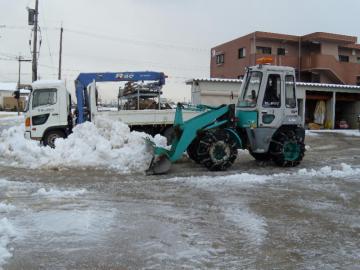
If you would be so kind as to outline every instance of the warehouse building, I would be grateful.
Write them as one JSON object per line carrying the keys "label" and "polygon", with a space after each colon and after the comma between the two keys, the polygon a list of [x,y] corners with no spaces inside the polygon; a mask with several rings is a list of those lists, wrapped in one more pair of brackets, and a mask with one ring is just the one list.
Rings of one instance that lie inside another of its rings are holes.
{"label": "warehouse building", "polygon": [[[360,86],[350,85],[328,84],[297,82],[297,98],[299,113],[303,120],[303,124],[307,127],[315,122],[315,112],[318,105],[323,104],[324,108],[324,118],[322,123],[318,123],[320,128],[358,128],[357,117],[360,113]],[[217,105],[226,104],[236,104],[240,90],[242,81],[237,79],[201,78],[203,79],[193,79],[186,82],[191,88],[191,98],[193,104]]]}

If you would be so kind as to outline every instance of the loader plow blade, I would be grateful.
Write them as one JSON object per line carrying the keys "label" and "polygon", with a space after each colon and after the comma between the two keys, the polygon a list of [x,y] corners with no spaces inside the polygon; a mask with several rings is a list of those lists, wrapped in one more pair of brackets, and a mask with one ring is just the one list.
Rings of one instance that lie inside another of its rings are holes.
{"label": "loader plow blade", "polygon": [[166,149],[161,147],[157,147],[154,142],[153,143],[150,139],[146,139],[146,145],[147,143],[147,147],[151,148],[148,150],[153,153],[153,157],[150,165],[146,172],[147,175],[151,175],[164,174],[170,170],[172,162],[170,161],[168,157],[168,152],[170,152]]}
{"label": "loader plow blade", "polygon": [[155,157],[153,158],[149,168],[146,172],[147,175],[153,175],[164,174],[166,173],[170,170],[172,162],[165,156],[161,156],[159,157]]}

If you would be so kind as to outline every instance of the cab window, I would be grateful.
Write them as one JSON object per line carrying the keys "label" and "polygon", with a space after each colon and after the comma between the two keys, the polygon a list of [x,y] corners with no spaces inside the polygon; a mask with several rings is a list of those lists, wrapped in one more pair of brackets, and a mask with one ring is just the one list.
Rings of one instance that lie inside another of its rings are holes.
{"label": "cab window", "polygon": [[287,75],[285,78],[285,94],[286,102],[285,104],[287,108],[296,108],[296,101],[295,84],[295,80],[293,75]]}
{"label": "cab window", "polygon": [[262,78],[262,73],[258,71],[252,71],[247,77],[243,95],[241,100],[239,102],[239,106],[242,107],[255,107],[257,102],[258,95],[261,84]]}
{"label": "cab window", "polygon": [[57,100],[57,90],[55,89],[37,89],[39,90],[35,90],[33,94],[32,107],[33,108],[40,107],[38,106],[51,105],[56,104]]}
{"label": "cab window", "polygon": [[263,101],[263,106],[265,107],[278,108],[281,106],[281,76],[278,74],[270,74],[267,81],[265,93]]}

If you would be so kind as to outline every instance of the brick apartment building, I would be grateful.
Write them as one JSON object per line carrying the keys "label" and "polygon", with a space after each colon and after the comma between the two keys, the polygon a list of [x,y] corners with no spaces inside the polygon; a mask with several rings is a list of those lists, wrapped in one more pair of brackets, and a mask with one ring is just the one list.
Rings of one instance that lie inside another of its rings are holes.
{"label": "brick apartment building", "polygon": [[317,32],[302,36],[289,35],[265,32],[255,32],[215,47],[211,51],[211,63],[210,74],[212,78],[241,78],[245,72],[245,67],[250,66],[255,64],[257,58],[272,56],[274,65],[280,65],[291,66],[295,68],[297,73],[298,81],[319,83],[360,85],[360,44],[357,44],[357,37],[321,32]]}

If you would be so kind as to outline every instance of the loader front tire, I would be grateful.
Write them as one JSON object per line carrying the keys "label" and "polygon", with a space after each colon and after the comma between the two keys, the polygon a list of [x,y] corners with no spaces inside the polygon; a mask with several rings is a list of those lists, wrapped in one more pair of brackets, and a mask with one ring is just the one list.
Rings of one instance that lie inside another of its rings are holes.
{"label": "loader front tire", "polygon": [[235,160],[237,156],[237,142],[231,137],[229,133],[224,130],[219,129],[217,130],[211,130],[206,132],[200,139],[197,151],[197,156],[199,159],[200,163],[210,170],[213,171],[224,171],[231,167]]}
{"label": "loader front tire", "polygon": [[187,153],[190,159],[191,159],[195,162],[199,164],[200,162],[198,155],[197,151],[198,153],[199,140],[200,142],[199,138],[195,138],[197,139],[194,139],[192,143],[191,143],[187,149]]}

